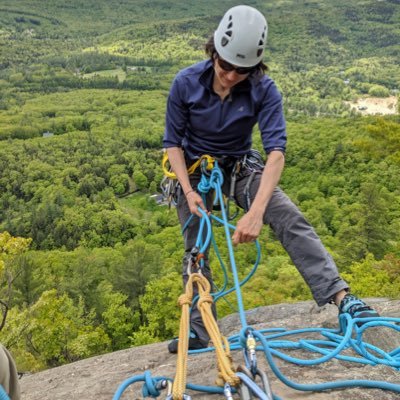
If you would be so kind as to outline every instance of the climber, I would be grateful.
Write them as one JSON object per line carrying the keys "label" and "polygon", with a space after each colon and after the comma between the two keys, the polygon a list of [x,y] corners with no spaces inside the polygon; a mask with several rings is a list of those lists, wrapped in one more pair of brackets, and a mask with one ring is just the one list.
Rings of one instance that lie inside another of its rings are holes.
{"label": "climber", "polygon": [[2,399],[7,398],[6,395],[12,400],[20,400],[20,389],[17,371],[15,364],[11,355],[7,349],[2,345],[0,343],[0,398]]}
{"label": "climber", "polygon": [[[200,214],[198,208],[211,211],[212,199],[209,195],[205,205],[196,189],[201,175],[200,168],[189,176],[186,170],[204,154],[214,156],[224,173],[223,191],[228,197],[230,192],[237,204],[246,211],[238,221],[232,238],[234,245],[257,240],[264,223],[270,226],[310,288],[316,303],[320,306],[330,302],[337,304],[340,313],[346,312],[355,317],[378,317],[378,313],[355,296],[350,294],[348,285],[339,275],[336,265],[312,227],[298,209],[278,186],[285,160],[286,138],[286,129],[281,96],[273,80],[265,74],[267,67],[262,61],[267,37],[267,23],[265,17],[257,10],[249,6],[240,5],[227,10],[213,35],[206,44],[205,48],[208,59],[181,70],[174,79],[167,102],[166,121],[163,145],[168,155],[171,167],[178,179],[181,193],[177,201],[177,211],[180,222],[183,227],[192,213],[194,216],[184,232],[185,255],[183,262],[183,279],[186,284],[188,277],[187,266],[197,237]],[[191,317],[191,336],[189,342],[189,349],[207,348],[209,338],[198,310],[194,307]],[[258,123],[264,149],[267,155],[265,166],[263,161],[252,163],[247,162],[257,154],[251,150],[253,126]],[[212,284],[212,278],[206,253],[203,272]],[[169,352],[177,352],[177,338],[169,344]]]}

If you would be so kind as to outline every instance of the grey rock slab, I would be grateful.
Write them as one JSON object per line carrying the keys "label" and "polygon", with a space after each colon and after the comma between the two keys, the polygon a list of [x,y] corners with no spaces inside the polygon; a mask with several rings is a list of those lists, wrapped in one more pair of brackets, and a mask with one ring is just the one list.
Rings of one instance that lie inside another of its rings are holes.
{"label": "grey rock slab", "polygon": [[[150,370],[152,376],[174,377],[176,366],[176,356],[168,353],[166,342],[132,348],[79,361],[74,363],[25,376],[21,380],[22,400],[111,400],[120,384],[132,376],[142,375],[146,370]],[[256,329],[283,327],[289,329],[298,329],[310,327],[338,328],[337,308],[333,304],[318,308],[312,300],[290,304],[282,304],[257,308],[246,313],[247,323]],[[301,384],[356,379],[385,381],[400,384],[400,372],[384,365],[372,366],[334,360],[315,366],[297,366],[275,357],[275,362],[283,374],[289,379]],[[285,400],[389,400],[400,399],[400,393],[375,389],[357,388],[334,390],[323,392],[305,392],[293,389],[281,382],[272,371],[263,354],[258,353],[258,366],[267,373],[274,393]],[[214,385],[217,374],[216,361],[214,352],[188,356],[188,382],[204,385]],[[387,350],[400,347],[400,332],[385,328],[372,328],[365,333],[364,339],[370,343]],[[400,318],[400,300],[374,298],[365,300],[385,316]],[[240,329],[240,320],[236,313],[220,320],[219,325],[222,333],[227,336],[238,334]],[[129,386],[122,396],[121,400],[142,399],[142,383]],[[223,399],[223,395],[214,395],[188,391],[193,399]],[[313,356],[307,351],[293,351],[289,353],[295,357],[308,359]],[[243,354],[239,351],[234,351],[233,356],[235,366],[243,363]],[[167,393],[163,392],[159,398],[165,398]],[[234,399],[240,398],[235,394]],[[345,350],[350,354],[352,350]]]}

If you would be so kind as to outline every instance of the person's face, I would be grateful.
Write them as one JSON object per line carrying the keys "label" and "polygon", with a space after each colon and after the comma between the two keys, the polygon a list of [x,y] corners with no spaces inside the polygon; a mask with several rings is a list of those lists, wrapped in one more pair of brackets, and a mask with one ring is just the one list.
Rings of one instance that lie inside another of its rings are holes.
{"label": "person's face", "polygon": [[221,58],[217,53],[214,59],[214,66],[215,74],[216,78],[222,87],[229,89],[231,88],[240,82],[246,80],[250,73],[255,71],[255,67],[246,68],[242,67],[238,67],[229,63]]}

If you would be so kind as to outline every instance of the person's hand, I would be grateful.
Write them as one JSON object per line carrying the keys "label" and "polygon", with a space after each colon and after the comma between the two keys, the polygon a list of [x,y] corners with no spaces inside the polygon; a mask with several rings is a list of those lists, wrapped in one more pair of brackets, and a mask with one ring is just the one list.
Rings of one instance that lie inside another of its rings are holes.
{"label": "person's hand", "polygon": [[206,212],[207,212],[207,210],[203,202],[202,198],[196,191],[192,190],[191,190],[185,194],[188,205],[189,208],[191,213],[196,215],[200,217],[202,217],[202,215],[198,209],[198,207],[199,207]]}
{"label": "person's hand", "polygon": [[260,233],[263,226],[263,222],[262,217],[252,214],[248,212],[239,220],[237,224],[236,229],[232,237],[233,244],[236,245],[240,243],[250,242],[256,240]]}

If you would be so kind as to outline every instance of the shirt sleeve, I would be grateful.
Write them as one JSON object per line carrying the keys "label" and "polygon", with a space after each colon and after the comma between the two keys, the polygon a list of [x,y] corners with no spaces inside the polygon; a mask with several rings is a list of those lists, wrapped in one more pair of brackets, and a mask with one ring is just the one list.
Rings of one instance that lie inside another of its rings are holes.
{"label": "shirt sleeve", "polygon": [[263,146],[267,154],[274,150],[285,152],[286,150],[286,143],[287,139],[286,132],[286,124],[283,113],[282,101],[282,97],[274,82],[270,81],[265,91],[266,91],[264,98],[262,102],[258,117],[258,123],[261,135]]}
{"label": "shirt sleeve", "polygon": [[182,78],[178,75],[177,75],[172,84],[168,98],[167,103],[164,138],[163,139],[163,148],[176,147],[181,147],[185,133],[188,119],[188,109],[184,100],[184,87]]}

